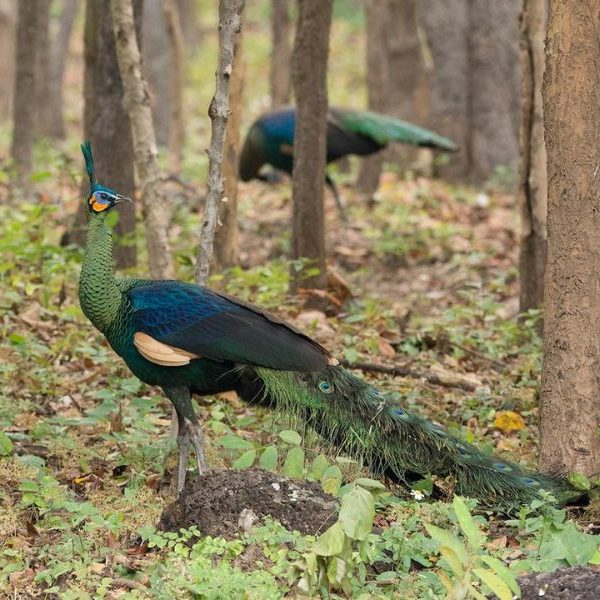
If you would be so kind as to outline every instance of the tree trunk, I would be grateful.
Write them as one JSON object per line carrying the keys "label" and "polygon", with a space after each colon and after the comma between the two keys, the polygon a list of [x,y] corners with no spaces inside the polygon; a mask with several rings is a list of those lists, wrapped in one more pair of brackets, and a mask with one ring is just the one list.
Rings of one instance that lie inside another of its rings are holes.
{"label": "tree trunk", "polygon": [[171,59],[170,96],[169,134],[168,141],[172,172],[179,173],[181,166],[185,132],[183,118],[184,63],[184,42],[179,13],[176,0],[165,0],[163,7],[168,36]]}
{"label": "tree trunk", "polygon": [[58,30],[55,36],[51,36],[50,69],[49,94],[45,101],[49,116],[45,124],[45,135],[55,139],[64,139],[66,135],[64,116],[64,107],[63,84],[66,62],[71,34],[79,5],[78,0],[63,0],[61,13],[58,25]]}
{"label": "tree trunk", "polygon": [[11,0],[0,0],[0,81],[2,81],[0,88],[0,124],[10,118],[12,103],[15,73],[14,75],[15,57],[15,18],[16,8]]}
{"label": "tree trunk", "polygon": [[214,251],[214,236],[219,217],[219,213],[224,191],[222,170],[223,150],[229,111],[229,87],[234,61],[234,49],[236,37],[241,34],[242,16],[245,0],[219,0],[219,55],[216,73],[216,89],[209,108],[209,114],[212,126],[210,144],[208,153],[209,165],[205,211],[200,236],[198,256],[195,271],[196,282],[201,285],[206,285]]}
{"label": "tree trunk", "polygon": [[[301,288],[312,288],[323,289],[326,282],[326,273],[323,196],[326,161],[327,68],[333,0],[298,0],[298,17],[292,61],[292,81],[297,110],[294,150],[293,190],[292,258],[296,263],[291,272],[291,291],[296,292]],[[311,275],[310,270],[317,268],[318,272]],[[300,260],[306,260],[305,264],[299,264]]]}
{"label": "tree trunk", "polygon": [[520,143],[520,178],[518,199],[521,218],[520,247],[520,312],[542,306],[546,249],[547,186],[542,95],[542,87],[544,68],[544,44],[546,25],[546,0],[523,0],[523,7],[521,17],[521,44],[522,94],[523,98]]}
{"label": "tree trunk", "polygon": [[221,226],[217,229],[215,237],[215,265],[218,270],[238,264],[239,252],[238,225],[237,221],[238,161],[240,138],[240,129],[243,106],[242,102],[244,73],[243,52],[243,37],[241,33],[235,37],[233,70],[230,79],[229,102],[230,112],[225,136],[223,160],[223,176],[226,202],[221,202],[219,216]]}
{"label": "tree trunk", "polygon": [[292,50],[290,41],[292,26],[290,15],[290,0],[271,0],[271,18],[272,46],[270,68],[271,107],[274,109],[289,104],[291,97],[291,58]]}
{"label": "tree trunk", "polygon": [[[387,109],[387,93],[390,74],[387,47],[387,25],[389,21],[388,9],[388,3],[380,0],[367,0],[365,7],[366,27],[366,76],[369,110],[385,113]],[[368,156],[363,159],[357,181],[357,190],[371,201],[378,187],[385,156],[382,151]]]}
{"label": "tree trunk", "polygon": [[141,194],[141,198],[147,230],[147,246],[150,275],[155,279],[173,279],[174,269],[168,237],[169,210],[168,206],[169,202],[161,182],[158,164],[158,155],[147,84],[142,75],[141,54],[137,40],[132,0],[112,0],[111,4],[117,57],[124,89],[124,98],[128,111],[134,148],[135,166]]}
{"label": "tree trunk", "polygon": [[[110,0],[87,0],[85,31],[84,127],[85,137],[92,142],[97,172],[105,183],[125,195],[133,197],[135,192],[133,147],[130,122],[123,101],[124,92],[117,59]],[[135,229],[135,210],[133,205],[123,203],[118,206],[119,218],[116,228],[116,263],[118,267],[131,267],[136,264]],[[137,36],[141,34],[142,0],[133,0]]]}
{"label": "tree trunk", "polygon": [[158,143],[162,146],[167,146],[169,139],[169,126],[171,106],[170,87],[170,74],[172,70],[172,58],[169,48],[169,43],[165,20],[165,14],[161,2],[152,1],[145,4],[143,18],[143,70],[150,89],[153,119]]}
{"label": "tree trunk", "polygon": [[197,0],[177,0],[178,10],[184,39],[186,47],[193,52],[197,50],[201,43],[202,31],[198,11],[198,4]]}
{"label": "tree trunk", "polygon": [[50,128],[50,123],[55,116],[51,113],[51,107],[48,101],[50,94],[50,48],[49,21],[50,0],[39,0],[35,3],[37,12],[36,25],[36,33],[34,38],[35,52],[34,81],[35,91],[35,125],[34,130],[36,139],[47,136]]}
{"label": "tree trunk", "polygon": [[519,36],[518,19],[521,0],[504,0],[500,3],[487,0],[470,0],[469,18],[470,34],[469,72],[470,76],[470,118],[471,122],[470,141],[470,177],[479,182],[486,181],[497,166],[507,166],[516,174],[518,167],[519,149],[518,145],[520,105],[519,100],[520,87],[519,58],[518,54]]}
{"label": "tree trunk", "polygon": [[600,438],[597,433],[600,420],[600,301],[600,147],[597,143],[597,133],[600,129],[600,57],[600,4],[575,0],[552,0],[549,18],[546,51],[546,68],[543,96],[548,177],[548,236],[544,302],[544,359],[541,394],[541,433],[540,464],[541,470],[563,474],[575,471],[590,475],[598,472],[600,464]]}
{"label": "tree trunk", "polygon": [[37,4],[33,2],[18,2],[18,19],[16,40],[15,77],[15,88],[13,110],[13,120],[12,157],[17,168],[20,185],[26,184],[31,173],[32,165],[32,148],[34,140],[34,134],[36,110],[35,82],[36,46],[30,40],[35,40],[38,14]]}

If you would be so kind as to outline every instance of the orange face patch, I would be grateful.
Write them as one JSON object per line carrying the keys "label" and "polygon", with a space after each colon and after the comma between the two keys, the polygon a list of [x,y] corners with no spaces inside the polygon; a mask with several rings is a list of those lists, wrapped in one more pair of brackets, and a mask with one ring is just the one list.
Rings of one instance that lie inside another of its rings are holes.
{"label": "orange face patch", "polygon": [[96,197],[96,193],[95,193],[90,196],[89,201],[88,201],[91,208],[96,212],[100,212],[109,208],[111,204],[105,203],[101,203],[97,201]]}

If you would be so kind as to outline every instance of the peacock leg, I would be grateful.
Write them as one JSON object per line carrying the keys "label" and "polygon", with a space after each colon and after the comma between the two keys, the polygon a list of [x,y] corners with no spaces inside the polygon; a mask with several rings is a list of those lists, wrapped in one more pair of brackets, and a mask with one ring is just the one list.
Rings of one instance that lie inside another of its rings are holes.
{"label": "peacock leg", "polygon": [[171,401],[176,411],[178,419],[178,431],[177,440],[179,448],[179,457],[177,469],[174,476],[173,486],[178,497],[185,485],[191,444],[193,443],[199,472],[205,471],[206,467],[204,448],[204,440],[201,428],[192,406],[190,391],[186,388],[164,388],[164,392]]}
{"label": "peacock leg", "polygon": [[327,173],[325,178],[326,184],[329,187],[333,194],[337,208],[342,219],[346,224],[348,221],[348,217],[346,213],[345,208],[343,204],[341,196],[333,180]]}

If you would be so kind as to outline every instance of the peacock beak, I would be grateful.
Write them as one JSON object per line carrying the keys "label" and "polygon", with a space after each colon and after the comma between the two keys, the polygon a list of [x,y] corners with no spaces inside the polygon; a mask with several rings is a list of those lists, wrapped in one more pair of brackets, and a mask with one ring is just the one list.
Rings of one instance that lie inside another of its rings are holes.
{"label": "peacock beak", "polygon": [[133,200],[131,198],[118,194],[117,194],[115,198],[114,203],[115,204],[126,202],[132,204]]}

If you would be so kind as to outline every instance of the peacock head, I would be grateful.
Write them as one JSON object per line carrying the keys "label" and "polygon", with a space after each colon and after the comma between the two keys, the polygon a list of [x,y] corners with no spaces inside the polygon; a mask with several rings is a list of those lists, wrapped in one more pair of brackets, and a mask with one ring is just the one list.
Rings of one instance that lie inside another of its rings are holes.
{"label": "peacock head", "polygon": [[97,183],[91,145],[89,141],[86,141],[80,146],[84,157],[87,172],[90,182],[90,192],[87,201],[89,211],[94,214],[106,213],[114,206],[125,201],[131,203],[131,199],[118,193],[111,189]]}

